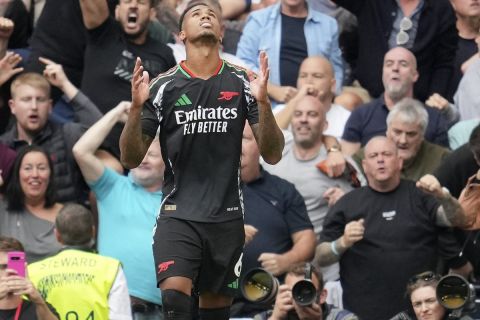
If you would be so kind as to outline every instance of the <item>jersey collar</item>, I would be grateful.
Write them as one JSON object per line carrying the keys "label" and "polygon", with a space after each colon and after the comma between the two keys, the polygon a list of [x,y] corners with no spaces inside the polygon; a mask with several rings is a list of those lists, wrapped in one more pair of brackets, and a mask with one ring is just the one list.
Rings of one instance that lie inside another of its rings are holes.
{"label": "jersey collar", "polygon": [[[189,69],[188,68],[185,63],[186,60],[182,60],[179,65],[181,70],[183,74],[189,78],[197,78],[197,76]],[[224,60],[222,59],[220,59],[219,65],[212,76],[215,76],[221,73],[224,67]]]}

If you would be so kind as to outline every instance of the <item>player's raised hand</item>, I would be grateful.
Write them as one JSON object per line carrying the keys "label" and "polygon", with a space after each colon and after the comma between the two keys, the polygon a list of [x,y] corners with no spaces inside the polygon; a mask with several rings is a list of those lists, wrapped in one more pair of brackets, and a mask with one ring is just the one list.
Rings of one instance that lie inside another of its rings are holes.
{"label": "player's raised hand", "polygon": [[268,102],[268,96],[267,87],[269,75],[268,58],[267,54],[263,51],[261,51],[259,59],[260,59],[260,68],[259,72],[255,77],[253,74],[249,74],[250,79],[250,83],[253,96],[257,99],[258,102]]}
{"label": "player's raised hand", "polygon": [[144,70],[140,57],[137,57],[134,68],[133,75],[131,82],[132,100],[132,108],[141,108],[145,102],[149,97],[150,92],[149,87],[149,77],[148,72]]}

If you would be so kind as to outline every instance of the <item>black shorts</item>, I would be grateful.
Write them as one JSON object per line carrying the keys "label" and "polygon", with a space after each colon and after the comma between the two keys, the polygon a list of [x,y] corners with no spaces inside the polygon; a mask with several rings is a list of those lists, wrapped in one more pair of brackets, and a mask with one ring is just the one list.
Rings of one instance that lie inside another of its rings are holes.
{"label": "black shorts", "polygon": [[195,222],[164,216],[159,216],[154,235],[153,251],[157,274],[157,284],[168,277],[181,276],[192,279],[194,290],[198,293],[209,292],[231,296],[235,296],[237,292],[242,263],[244,240],[244,225],[243,218],[220,223],[209,223]]}

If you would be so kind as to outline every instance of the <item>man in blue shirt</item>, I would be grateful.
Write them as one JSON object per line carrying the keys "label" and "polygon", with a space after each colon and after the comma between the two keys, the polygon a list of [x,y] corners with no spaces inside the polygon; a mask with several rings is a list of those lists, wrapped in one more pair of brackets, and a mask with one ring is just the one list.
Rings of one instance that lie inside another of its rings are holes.
{"label": "man in blue shirt", "polygon": [[152,143],[145,157],[139,167],[132,169],[127,177],[119,174],[105,165],[97,155],[97,150],[115,124],[120,121],[126,121],[129,103],[122,102],[104,116],[85,133],[73,148],[74,155],[85,179],[96,196],[99,214],[98,250],[100,254],[116,258],[122,262],[127,280],[131,300],[134,319],[162,318],[160,291],[157,287],[156,276],[151,245],[151,236],[159,210],[162,197],[164,163],[161,155],[159,143]]}
{"label": "man in blue shirt", "polygon": [[265,50],[269,58],[270,72],[270,80],[268,88],[269,95],[277,102],[284,103],[294,96],[297,91],[296,86],[296,81],[300,65],[305,58],[314,55],[321,55],[331,61],[334,67],[338,92],[343,82],[343,67],[340,48],[338,42],[338,26],[335,19],[309,8],[305,0],[297,1],[291,1],[281,0],[278,4],[250,13],[237,48],[237,57],[242,58],[255,73],[259,69],[258,58],[260,50]]}

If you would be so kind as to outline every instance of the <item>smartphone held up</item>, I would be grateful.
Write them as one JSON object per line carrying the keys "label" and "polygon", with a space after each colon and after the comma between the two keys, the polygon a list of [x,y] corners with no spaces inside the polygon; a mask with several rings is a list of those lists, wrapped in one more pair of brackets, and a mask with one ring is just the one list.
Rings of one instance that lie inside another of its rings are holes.
{"label": "smartphone held up", "polygon": [[8,258],[7,263],[7,268],[9,269],[16,270],[18,275],[18,276],[25,277],[25,253],[20,251],[12,251],[7,253]]}

